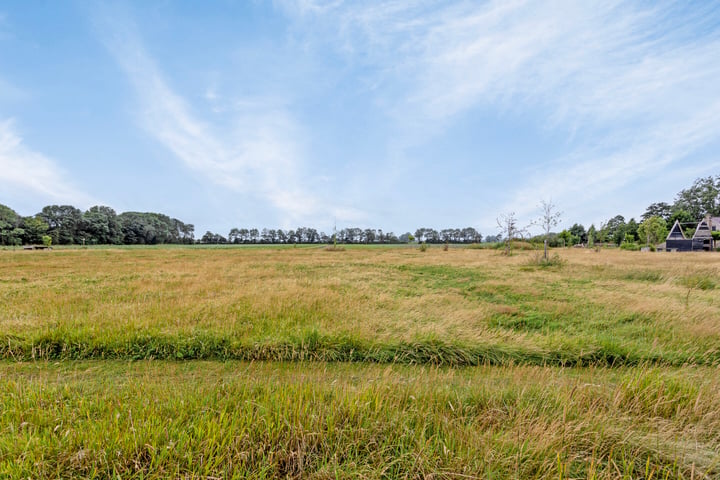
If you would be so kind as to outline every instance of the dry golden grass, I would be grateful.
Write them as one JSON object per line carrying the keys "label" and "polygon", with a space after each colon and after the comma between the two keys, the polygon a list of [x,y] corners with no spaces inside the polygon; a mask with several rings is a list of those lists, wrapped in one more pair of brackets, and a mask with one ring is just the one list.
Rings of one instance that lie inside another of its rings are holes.
{"label": "dry golden grass", "polygon": [[43,333],[65,331],[96,338],[135,334],[185,336],[202,333],[254,344],[300,338],[309,332],[322,337],[351,338],[372,344],[436,341],[466,345],[509,345],[538,352],[590,351],[605,347],[640,360],[664,358],[671,363],[719,361],[720,303],[717,290],[687,289],[681,279],[698,273],[714,279],[720,278],[720,254],[681,254],[569,249],[559,252],[565,264],[551,268],[534,267],[527,262],[533,252],[505,256],[496,251],[432,247],[425,252],[401,248],[351,248],[337,253],[318,248],[237,248],[215,249],[172,248],[60,250],[49,252],[0,252],[0,330],[13,338],[28,339]]}
{"label": "dry golden grass", "polygon": [[[6,361],[0,363],[0,477],[15,478],[458,478],[707,479],[720,477],[720,305],[718,294],[720,255],[561,250],[562,263],[545,267],[534,264],[531,251],[507,257],[494,250],[430,247],[424,253],[415,248],[347,248],[341,252],[316,248],[153,248],[56,250],[52,252],[0,252],[0,352]],[[348,360],[355,363],[294,362],[127,362],[108,359],[78,362],[69,359],[214,358]],[[469,368],[438,368],[427,364],[470,365],[487,363],[501,366]],[[30,358],[48,358],[61,362],[23,362]],[[557,368],[566,364],[591,366],[583,368]],[[711,279],[700,287],[696,278]]]}

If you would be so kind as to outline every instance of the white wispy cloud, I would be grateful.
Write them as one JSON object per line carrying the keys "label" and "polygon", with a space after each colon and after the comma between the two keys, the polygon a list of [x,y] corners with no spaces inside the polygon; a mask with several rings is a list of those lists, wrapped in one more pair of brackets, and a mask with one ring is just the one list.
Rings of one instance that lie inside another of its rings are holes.
{"label": "white wispy cloud", "polygon": [[130,16],[101,12],[96,19],[103,39],[109,50],[133,86],[139,99],[141,125],[189,168],[222,187],[249,195],[275,207],[280,213],[281,223],[291,226],[292,222],[326,220],[334,215],[363,216],[362,212],[340,207],[328,207],[314,194],[308,191],[302,174],[303,158],[300,128],[286,109],[271,102],[261,102],[254,99],[224,99],[212,86],[203,94],[205,100],[216,104],[223,101],[225,105],[216,107],[217,112],[232,112],[231,120],[223,119],[227,126],[218,126],[194,113],[188,101],[173,90],[157,63],[149,54]]}
{"label": "white wispy cloud", "polygon": [[716,126],[719,119],[720,31],[717,27],[720,12],[712,2],[703,5],[669,1],[653,3],[609,1],[576,2],[572,1],[499,0],[484,2],[405,2],[394,0],[374,3],[288,2],[278,3],[301,27],[310,15],[314,21],[307,33],[316,42],[328,41],[320,37],[332,33],[332,41],[353,62],[361,63],[388,115],[395,120],[405,145],[417,145],[451,124],[460,114],[475,108],[492,108],[498,115],[531,116],[541,129],[565,138],[567,154],[532,171],[532,176],[519,172],[499,210],[513,210],[530,214],[542,196],[564,203],[589,204],[639,181],[652,182],[663,167],[677,164],[720,137]]}
{"label": "white wispy cloud", "polygon": [[[513,192],[513,199],[507,202],[504,208],[527,218],[532,216],[539,199],[553,198],[555,202],[563,204],[570,217],[578,219],[602,210],[596,207],[601,205],[617,213],[625,211],[632,194],[631,184],[638,179],[660,176],[673,164],[690,155],[717,137],[714,126],[720,122],[720,101],[716,101],[703,108],[690,118],[659,125],[654,129],[644,132],[637,139],[624,141],[622,146],[612,148],[604,147],[579,149],[536,175]],[[660,198],[644,199],[637,205],[636,212],[655,200],[671,200],[676,191],[666,191]],[[718,168],[715,162],[696,170],[689,178],[705,174],[708,168]],[[599,222],[604,219],[590,217],[591,221]]]}
{"label": "white wispy cloud", "polygon": [[[690,13],[680,11],[670,18],[666,12],[678,4],[667,2],[643,9],[632,3],[612,1],[581,3],[569,1],[543,2],[531,0],[438,3],[389,1],[366,4],[328,2],[283,2],[296,6],[288,10],[325,16],[326,24],[335,26],[335,35],[343,40],[329,39],[328,43],[347,45],[349,54],[376,68],[375,75],[390,89],[400,82],[407,92],[388,103],[399,115],[420,114],[423,120],[436,122],[482,103],[525,110],[529,104],[544,107],[546,114],[563,123],[602,123],[684,106],[688,96],[697,99],[716,90],[708,81],[720,68],[712,55],[720,43],[720,32],[710,32],[699,38],[689,37],[688,30],[698,29],[712,17],[712,7]],[[666,95],[689,85],[697,87],[680,98]]]}
{"label": "white wispy cloud", "polygon": [[31,206],[36,205],[40,202],[53,203],[67,203],[82,206],[89,206],[94,202],[91,197],[74,186],[67,178],[66,174],[60,169],[55,161],[25,145],[22,138],[17,132],[12,119],[0,120],[0,186],[6,201],[15,205],[24,205]]}

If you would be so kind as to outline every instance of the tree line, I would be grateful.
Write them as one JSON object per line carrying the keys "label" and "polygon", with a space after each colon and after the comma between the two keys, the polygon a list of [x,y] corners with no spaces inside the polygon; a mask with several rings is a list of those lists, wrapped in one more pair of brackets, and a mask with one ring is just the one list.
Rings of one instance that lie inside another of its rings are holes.
{"label": "tree line", "polygon": [[262,228],[232,228],[227,236],[208,231],[199,239],[195,238],[194,226],[161,213],[143,212],[125,212],[118,214],[112,208],[105,206],[95,206],[85,211],[69,205],[48,205],[34,216],[22,216],[7,206],[0,204],[0,246],[37,244],[58,245],[103,245],[206,244],[310,244],[331,243],[356,244],[391,244],[418,241],[432,243],[472,243],[482,241],[482,235],[472,227],[437,230],[430,228],[419,228],[414,235],[409,232],[398,235],[378,229],[344,228],[330,235],[309,227],[300,227],[290,230]]}
{"label": "tree line", "polygon": [[437,230],[432,228],[418,228],[414,234],[408,232],[398,235],[393,232],[385,232],[381,229],[351,227],[342,229],[330,235],[309,227],[299,227],[293,230],[274,229],[232,228],[227,237],[208,231],[200,238],[200,243],[257,244],[322,244],[331,243],[354,244],[396,244],[407,243],[415,241],[429,243],[480,243],[484,237],[472,227]]}
{"label": "tree line", "polygon": [[575,223],[572,227],[550,235],[549,242],[551,246],[602,243],[608,243],[620,246],[629,246],[637,242],[644,243],[651,239],[658,243],[664,240],[668,230],[678,220],[687,236],[692,236],[697,224],[705,215],[720,216],[720,175],[699,178],[689,187],[678,192],[673,203],[659,202],[650,204],[642,215],[639,223],[634,217],[626,221],[624,215],[617,215],[602,223],[598,229],[593,224],[586,230],[582,224]]}
{"label": "tree line", "polygon": [[[33,216],[21,216],[7,206],[0,204],[0,245],[42,244],[115,244],[119,245],[154,244],[305,244],[331,243],[358,244],[385,244],[417,242],[424,243],[460,243],[496,242],[503,239],[503,234],[483,236],[473,227],[438,229],[424,227],[398,235],[378,229],[344,228],[329,235],[309,226],[286,230],[267,228],[232,228],[226,236],[208,231],[199,239],[195,238],[194,226],[161,213],[144,212],[126,212],[118,214],[111,207],[95,206],[85,211],[69,205],[49,205]],[[582,224],[576,223],[561,232],[546,233],[530,239],[541,242],[547,238],[549,246],[563,246],[579,244],[608,243],[619,245],[641,242],[660,236],[678,219],[687,235],[692,235],[697,222],[706,215],[720,216],[720,175],[697,178],[691,187],[682,190],[676,195],[673,203],[660,202],[649,204],[642,216],[640,222],[617,215],[602,223],[599,228],[593,225],[586,229]]]}
{"label": "tree line", "polygon": [[105,206],[95,206],[85,211],[69,205],[49,205],[33,216],[21,216],[9,207],[0,204],[0,245],[40,244],[80,245],[109,244],[124,245],[145,244],[185,244],[194,243],[194,226],[160,213],[125,212],[118,215],[112,208]]}

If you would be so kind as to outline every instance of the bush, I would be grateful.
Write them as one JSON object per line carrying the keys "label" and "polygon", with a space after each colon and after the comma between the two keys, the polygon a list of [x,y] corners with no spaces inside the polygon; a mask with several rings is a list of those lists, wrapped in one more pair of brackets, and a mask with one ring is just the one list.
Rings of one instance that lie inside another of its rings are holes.
{"label": "bush", "polygon": [[[516,250],[529,251],[536,250],[537,247],[531,243],[526,241],[516,240],[510,241],[510,250]],[[505,242],[499,242],[494,244],[493,248],[498,249],[504,249],[506,246]]]}
{"label": "bush", "polygon": [[630,242],[623,242],[620,246],[621,250],[638,251],[642,248],[638,245],[638,244]]}
{"label": "bush", "polygon": [[528,258],[527,264],[531,266],[548,267],[559,267],[563,266],[566,262],[556,252],[547,258],[545,258],[543,254],[539,252],[536,252]]}

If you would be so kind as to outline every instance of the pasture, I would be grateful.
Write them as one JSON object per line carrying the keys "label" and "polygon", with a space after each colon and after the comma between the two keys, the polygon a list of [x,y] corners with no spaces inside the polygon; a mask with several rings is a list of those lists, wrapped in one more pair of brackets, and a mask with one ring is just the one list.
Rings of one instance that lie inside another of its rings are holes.
{"label": "pasture", "polygon": [[0,477],[215,478],[338,477],[385,478],[713,478],[720,474],[720,255],[623,252],[615,250],[560,249],[561,265],[539,266],[532,251],[503,256],[498,251],[461,248],[347,248],[341,252],[317,248],[145,248],[58,249],[51,252],[0,251]]}

